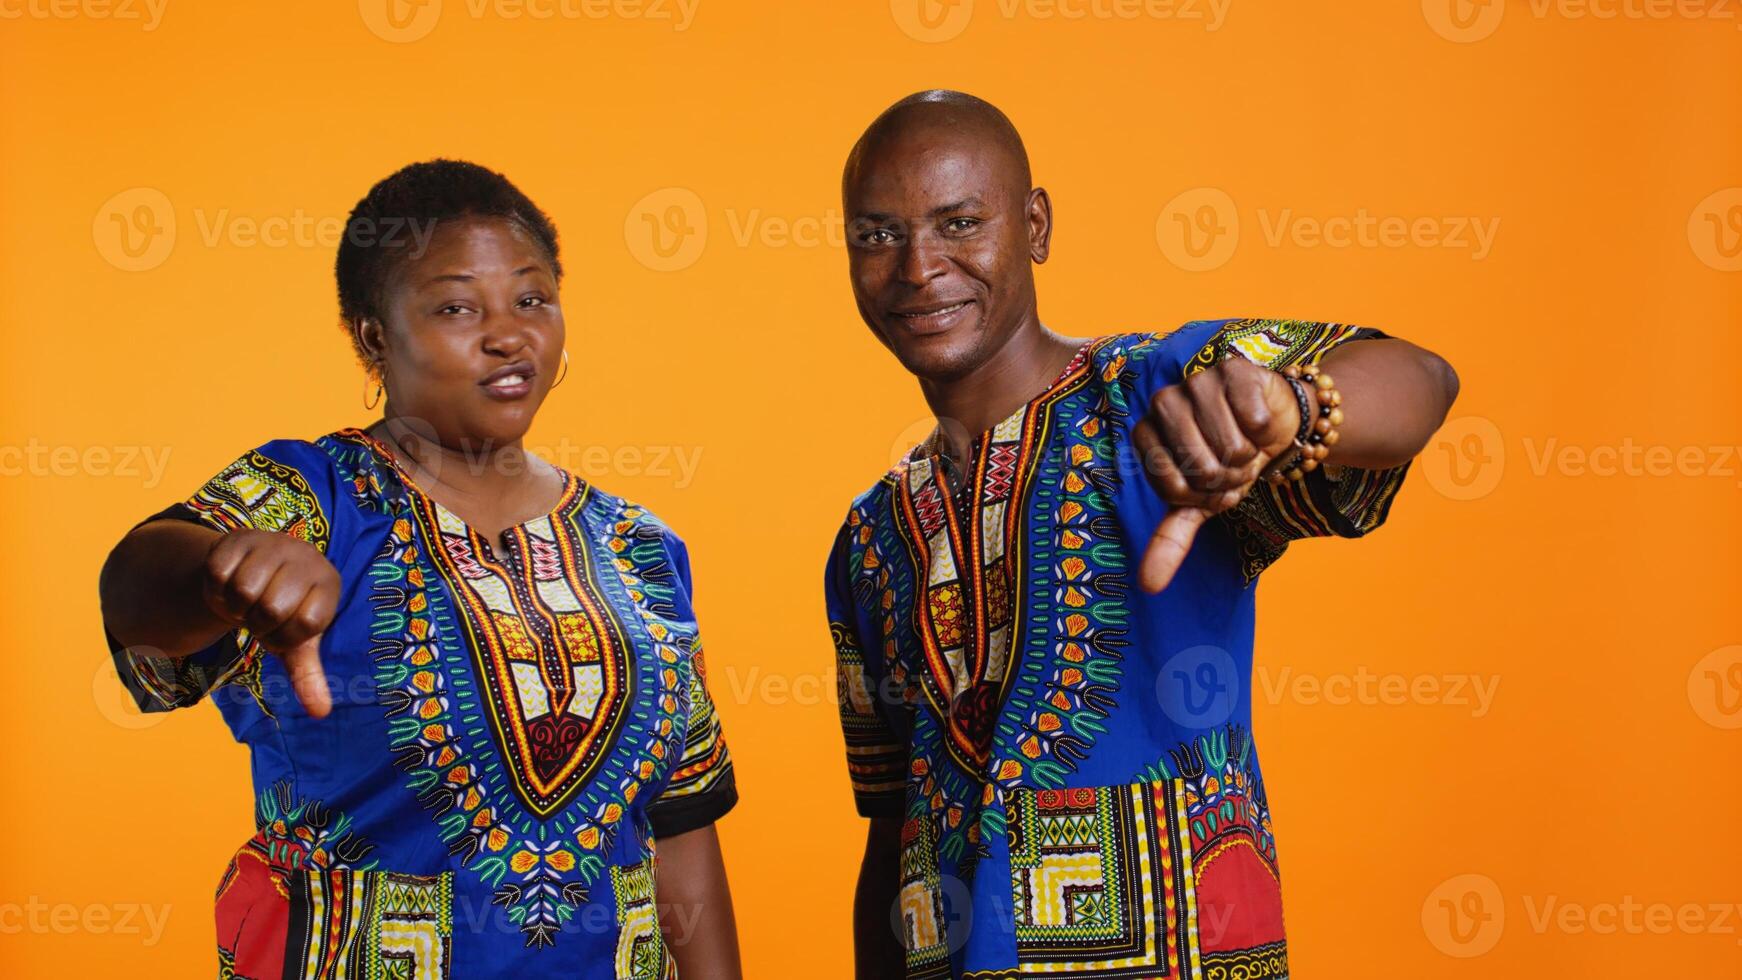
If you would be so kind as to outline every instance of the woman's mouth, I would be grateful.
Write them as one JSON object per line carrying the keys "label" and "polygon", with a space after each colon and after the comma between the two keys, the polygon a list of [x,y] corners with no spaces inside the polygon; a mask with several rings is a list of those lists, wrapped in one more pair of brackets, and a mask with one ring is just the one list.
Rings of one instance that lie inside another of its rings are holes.
{"label": "woman's mouth", "polygon": [[488,396],[502,400],[510,400],[524,397],[532,392],[534,373],[530,366],[514,365],[497,370],[486,377],[480,384]]}

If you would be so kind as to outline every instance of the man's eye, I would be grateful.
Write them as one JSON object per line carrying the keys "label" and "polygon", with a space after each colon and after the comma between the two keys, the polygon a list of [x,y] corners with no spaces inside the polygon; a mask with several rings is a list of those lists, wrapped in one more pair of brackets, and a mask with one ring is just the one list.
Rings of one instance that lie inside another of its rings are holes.
{"label": "man's eye", "polygon": [[441,308],[437,312],[441,315],[458,315],[467,312],[467,308],[458,304],[451,304]]}
{"label": "man's eye", "polygon": [[956,232],[968,231],[975,227],[980,223],[978,219],[963,217],[958,217],[949,220],[946,224],[946,228],[951,231]]}
{"label": "man's eye", "polygon": [[893,230],[886,228],[878,228],[871,231],[864,236],[864,240],[870,244],[891,244],[897,239]]}

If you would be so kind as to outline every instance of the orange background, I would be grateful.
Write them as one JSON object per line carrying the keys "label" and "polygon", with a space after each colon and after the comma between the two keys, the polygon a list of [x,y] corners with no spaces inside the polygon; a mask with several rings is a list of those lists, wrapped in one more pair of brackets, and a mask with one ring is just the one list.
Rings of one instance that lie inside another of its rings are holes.
{"label": "orange background", "polygon": [[[1301,978],[1741,975],[1742,634],[1736,617],[1739,484],[1736,378],[1742,305],[1742,9],[1569,4],[1305,3],[1269,0],[1135,4],[755,4],[701,0],[688,24],[637,16],[535,18],[515,4],[428,0],[391,22],[375,0],[304,5],[169,0],[154,25],[96,1],[0,0],[0,375],[6,682],[1,688],[0,972],[8,976],[207,976],[213,967],[212,888],[230,853],[252,831],[247,759],[210,707],[144,719],[124,705],[101,641],[94,579],[107,549],[135,519],[183,495],[247,446],[364,423],[360,374],[336,321],[331,240],[252,241],[249,221],[340,219],[371,183],[406,162],[447,154],[501,168],[554,217],[564,236],[572,377],[546,406],[529,442],[659,513],[690,541],[712,670],[744,801],[721,825],[750,977],[848,975],[849,902],[862,834],[844,773],[820,591],[821,565],[838,519],[926,417],[915,387],[856,319],[840,247],[805,234],[839,215],[838,170],[852,139],[883,105],[919,87],[958,86],[1001,104],[1023,132],[1058,213],[1053,260],[1040,273],[1043,318],[1070,335],[1159,328],[1214,315],[1296,316],[1377,325],[1446,354],[1464,378],[1452,428],[1428,449],[1384,530],[1363,543],[1306,543],[1266,576],[1260,611],[1257,726],[1279,830],[1293,963]],[[1399,703],[1329,703],[1291,679],[1358,681],[1361,673],[1497,683],[1489,710],[1424,692]],[[104,926],[29,924],[29,902],[78,910],[169,907],[161,940]],[[1361,214],[1432,221],[1412,244],[1321,244],[1315,222]],[[645,212],[692,235],[671,259],[651,251]],[[1193,270],[1174,211],[1222,248]],[[114,215],[158,230],[144,256],[127,256]],[[1489,249],[1457,244],[1454,217],[1497,223]],[[1625,901],[1671,909],[1669,930],[1640,910],[1597,931]],[[157,481],[131,451],[169,455]]]}

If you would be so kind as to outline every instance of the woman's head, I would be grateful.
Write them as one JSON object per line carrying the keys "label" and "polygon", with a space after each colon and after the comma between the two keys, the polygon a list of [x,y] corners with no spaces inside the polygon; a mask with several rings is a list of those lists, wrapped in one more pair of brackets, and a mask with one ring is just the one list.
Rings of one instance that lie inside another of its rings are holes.
{"label": "woman's head", "polygon": [[565,330],[557,293],[561,274],[556,231],[546,215],[502,175],[468,162],[436,160],[407,166],[375,185],[352,211],[337,255],[336,274],[342,318],[366,367],[382,376],[390,417],[417,420],[448,448],[479,450],[512,444],[522,437],[560,370]]}

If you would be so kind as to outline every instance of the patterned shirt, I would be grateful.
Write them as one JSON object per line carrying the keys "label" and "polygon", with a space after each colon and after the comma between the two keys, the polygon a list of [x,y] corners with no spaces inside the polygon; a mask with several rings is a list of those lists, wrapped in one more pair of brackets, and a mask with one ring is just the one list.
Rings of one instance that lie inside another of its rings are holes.
{"label": "patterned shirt", "polygon": [[850,776],[860,814],[903,819],[899,908],[909,977],[1004,978],[1037,973],[1092,977],[1276,978],[1288,973],[1272,816],[1250,730],[1255,579],[1292,539],[1313,535],[1361,536],[1382,522],[1406,470],[1324,472],[1276,489],[1264,484],[1224,518],[1206,523],[1170,587],[1154,597],[1136,589],[1134,567],[1167,508],[1145,478],[1129,434],[1155,392],[1235,355],[1271,368],[1316,360],[1342,342],[1379,333],[1336,324],[1272,320],[1194,321],[1171,333],[1109,336],[1086,343],[1054,384],[974,440],[960,480],[945,479],[945,461],[914,451],[851,506],[830,558],[825,582]]}
{"label": "patterned shirt", "polygon": [[222,977],[346,978],[674,977],[658,926],[654,898],[654,840],[709,825],[737,800],[732,766],[705,680],[685,545],[651,513],[569,475],[555,509],[489,540],[418,488],[379,443],[360,431],[346,430],[313,441],[274,441],[244,455],[163,516],[199,522],[221,531],[248,528],[290,534],[322,551],[342,576],[341,605],[320,646],[335,706],[327,719],[311,719],[296,700],[282,663],[241,628],[184,660],[140,657],[109,638],[118,670],[143,710],[168,710],[210,698],[252,756],[258,831],[235,855],[217,888],[216,915]]}

